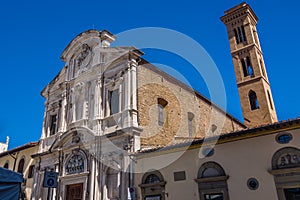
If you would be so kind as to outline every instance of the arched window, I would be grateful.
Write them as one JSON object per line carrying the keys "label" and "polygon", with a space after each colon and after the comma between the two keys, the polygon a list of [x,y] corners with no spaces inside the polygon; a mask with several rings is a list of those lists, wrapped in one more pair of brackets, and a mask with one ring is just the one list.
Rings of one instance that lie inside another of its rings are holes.
{"label": "arched window", "polygon": [[145,173],[142,179],[142,184],[140,184],[140,185],[142,192],[142,199],[156,199],[165,200],[165,186],[166,182],[165,182],[163,177],[161,173],[160,172],[155,170],[151,172]]}
{"label": "arched window", "polygon": [[238,27],[238,32],[239,42],[242,43],[243,41],[243,37],[242,39],[243,35],[242,37],[242,32],[240,27]]}
{"label": "arched window", "polygon": [[163,126],[166,120],[165,106],[166,107],[168,103],[166,100],[165,100],[161,98],[158,98],[158,124],[159,126]]}
{"label": "arched window", "polygon": [[212,162],[207,162],[202,165],[199,170],[198,173],[197,179],[194,180],[198,183],[198,188],[199,192],[200,200],[227,200],[229,199],[228,192],[227,182],[228,176],[227,177],[224,170],[218,163]]}
{"label": "arched window", "polygon": [[29,166],[28,174],[28,178],[33,178],[34,174],[34,170],[35,166],[34,165],[30,165],[32,166]]}
{"label": "arched window", "polygon": [[254,71],[252,66],[251,61],[249,56],[245,57],[247,58],[242,58],[241,60],[242,66],[244,77],[245,77],[249,76],[254,77]]}
{"label": "arched window", "polygon": [[241,61],[243,72],[244,77],[247,77],[248,76],[248,72],[246,63],[243,57],[240,61]]}
{"label": "arched window", "polygon": [[247,66],[247,75],[253,77],[254,75],[254,73],[252,65],[250,59],[251,58],[247,56],[246,58]]}
{"label": "arched window", "polygon": [[194,114],[190,112],[188,112],[188,129],[189,137],[193,137],[195,133],[194,126]]}
{"label": "arched window", "polygon": [[279,150],[273,155],[272,160],[272,170],[270,170],[270,173],[273,174],[277,190],[278,198],[280,200],[297,200],[300,195],[300,149],[292,147],[286,147]]}
{"label": "arched window", "polygon": [[249,98],[250,106],[251,110],[254,110],[259,109],[259,104],[257,96],[255,92],[251,90],[249,93]]}
{"label": "arched window", "polygon": [[247,40],[244,27],[243,25],[240,27],[238,27],[233,30],[234,32],[235,37],[237,45],[238,44],[244,42],[248,41]]}
{"label": "arched window", "polygon": [[149,184],[158,183],[161,181],[159,177],[158,176],[154,174],[151,174],[147,176],[145,180],[145,184]]}
{"label": "arched window", "polygon": [[18,168],[17,172],[22,173],[23,173],[24,169],[25,160],[23,157],[19,162]]}
{"label": "arched window", "polygon": [[8,161],[4,164],[3,168],[4,168],[8,169],[9,167],[9,162]]}
{"label": "arched window", "polygon": [[216,132],[218,128],[217,125],[213,124],[212,123],[211,130],[212,134],[216,134],[214,133]]}
{"label": "arched window", "polygon": [[244,26],[242,24],[241,28],[242,32],[242,42],[246,42],[247,40],[247,38],[245,32]]}
{"label": "arched window", "polygon": [[240,43],[239,40],[238,34],[236,29],[234,29],[234,33],[236,42],[238,45]]}

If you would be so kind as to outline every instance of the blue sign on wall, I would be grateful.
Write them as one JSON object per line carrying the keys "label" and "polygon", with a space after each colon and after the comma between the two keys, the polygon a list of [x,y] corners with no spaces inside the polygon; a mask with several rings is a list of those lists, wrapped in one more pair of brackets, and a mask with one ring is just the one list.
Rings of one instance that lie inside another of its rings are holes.
{"label": "blue sign on wall", "polygon": [[43,187],[52,188],[56,188],[57,186],[58,173],[57,172],[45,171],[44,178]]}

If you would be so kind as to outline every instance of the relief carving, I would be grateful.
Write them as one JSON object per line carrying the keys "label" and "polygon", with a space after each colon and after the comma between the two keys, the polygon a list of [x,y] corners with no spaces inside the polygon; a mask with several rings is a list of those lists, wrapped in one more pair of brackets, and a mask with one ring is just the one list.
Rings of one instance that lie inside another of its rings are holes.
{"label": "relief carving", "polygon": [[76,133],[73,133],[72,139],[72,143],[79,143],[81,139],[81,137],[79,133],[78,132],[74,132]]}
{"label": "relief carving", "polygon": [[82,155],[78,154],[76,154],[72,156],[68,161],[65,168],[66,174],[71,174],[80,173],[84,171],[84,161],[85,161]]}
{"label": "relief carving", "polygon": [[278,163],[278,168],[294,167],[300,165],[300,156],[296,154],[290,153],[283,155],[279,158]]}
{"label": "relief carving", "polygon": [[81,47],[81,51],[77,58],[76,59],[76,67],[78,67],[80,69],[88,65],[91,59],[91,47],[89,45],[85,44],[84,43]]}

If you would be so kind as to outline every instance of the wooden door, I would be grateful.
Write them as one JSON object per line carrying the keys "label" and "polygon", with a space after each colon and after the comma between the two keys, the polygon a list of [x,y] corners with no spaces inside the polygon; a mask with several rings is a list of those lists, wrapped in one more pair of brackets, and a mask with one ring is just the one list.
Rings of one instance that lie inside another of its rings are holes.
{"label": "wooden door", "polygon": [[66,200],[82,200],[83,198],[83,183],[80,183],[78,184],[67,185],[66,187]]}

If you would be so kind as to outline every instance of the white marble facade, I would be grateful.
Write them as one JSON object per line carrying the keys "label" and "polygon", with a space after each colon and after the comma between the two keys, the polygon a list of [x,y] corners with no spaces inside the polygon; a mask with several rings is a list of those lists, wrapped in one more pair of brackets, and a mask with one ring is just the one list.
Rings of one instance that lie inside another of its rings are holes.
{"label": "white marble facade", "polygon": [[[137,82],[137,61],[142,54],[138,49],[126,47],[122,48],[118,47],[114,48],[108,46],[116,38],[107,31],[88,30],[75,37],[62,53],[61,58],[66,64],[60,72],[45,88],[41,93],[46,100],[42,135],[40,140],[39,153],[33,156],[38,163],[34,180],[32,199],[97,199],[106,200],[127,199],[128,189],[132,183],[130,174],[131,160],[128,154],[139,150],[140,146],[139,136],[141,131],[138,127],[137,114],[137,100],[136,96]],[[50,189],[43,187],[44,171],[58,171],[58,187]]]}

